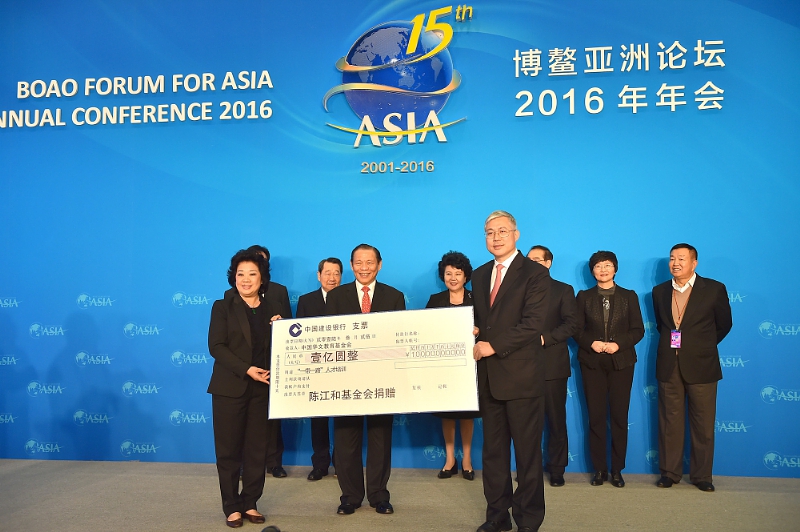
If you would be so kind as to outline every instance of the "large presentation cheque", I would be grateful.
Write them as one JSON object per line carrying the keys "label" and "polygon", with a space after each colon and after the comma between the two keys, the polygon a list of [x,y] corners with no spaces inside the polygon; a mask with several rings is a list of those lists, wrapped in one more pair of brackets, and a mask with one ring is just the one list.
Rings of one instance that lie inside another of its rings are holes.
{"label": "large presentation cheque", "polygon": [[471,307],[446,308],[332,316],[277,321],[273,323],[269,418],[279,418],[478,410],[476,367],[473,357],[473,312]]}

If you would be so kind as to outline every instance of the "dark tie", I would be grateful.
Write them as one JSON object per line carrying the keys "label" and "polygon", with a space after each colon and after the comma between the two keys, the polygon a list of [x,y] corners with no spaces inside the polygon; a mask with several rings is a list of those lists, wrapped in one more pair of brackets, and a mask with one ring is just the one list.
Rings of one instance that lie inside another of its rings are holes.
{"label": "dark tie", "polygon": [[503,264],[497,264],[497,270],[495,282],[490,295],[490,306],[493,306],[496,296],[499,290],[501,284],[502,278],[501,272],[503,268]]}
{"label": "dark tie", "polygon": [[362,287],[363,295],[361,303],[361,307],[362,313],[369,313],[371,309],[371,301],[369,295],[369,287],[367,286]]}

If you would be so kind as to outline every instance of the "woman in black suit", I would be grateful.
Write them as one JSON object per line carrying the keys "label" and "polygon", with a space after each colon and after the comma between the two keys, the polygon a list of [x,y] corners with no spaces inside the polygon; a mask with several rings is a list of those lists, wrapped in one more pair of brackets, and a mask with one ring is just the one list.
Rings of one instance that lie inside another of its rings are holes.
{"label": "woman in black suit", "polygon": [[[224,299],[215,301],[212,308],[209,330],[209,352],[215,360],[208,391],[212,396],[212,409],[216,459],[223,509],[228,527],[241,528],[244,518],[253,523],[264,523],[265,519],[255,506],[262,493],[265,480],[265,463],[267,447],[267,422],[269,371],[270,320],[277,313],[259,293],[269,285],[269,266],[267,260],[259,253],[241,250],[232,257],[228,274],[228,282],[233,288],[225,292]],[[240,469],[242,482],[241,492],[239,488]]]}
{"label": "woman in black suit", "polygon": [[598,284],[591,289],[580,291],[577,296],[578,318],[578,331],[574,337],[579,346],[579,357],[589,417],[589,449],[595,473],[591,481],[592,486],[598,486],[608,479],[606,426],[608,413],[610,409],[612,444],[611,471],[611,484],[617,487],[625,487],[621,472],[625,466],[628,432],[628,414],[635,363],[637,359],[634,347],[644,336],[644,328],[637,294],[615,284],[614,279],[618,263],[615,254],[609,251],[598,251],[592,255],[589,261],[589,267]]}
{"label": "woman in black suit", "polygon": [[[438,265],[439,277],[447,286],[447,290],[432,295],[425,308],[433,308],[467,306],[473,306],[472,293],[464,287],[471,277],[472,269],[469,259],[461,253],[452,251],[444,255]],[[438,474],[438,478],[449,478],[458,472],[458,467],[455,455],[455,437],[456,419],[460,420],[460,428],[463,452],[462,463],[462,477],[468,480],[474,480],[474,472],[471,460],[471,445],[474,429],[474,418],[479,417],[479,412],[449,412],[433,414],[442,419],[442,426],[445,443],[446,457],[446,462],[442,470]]]}

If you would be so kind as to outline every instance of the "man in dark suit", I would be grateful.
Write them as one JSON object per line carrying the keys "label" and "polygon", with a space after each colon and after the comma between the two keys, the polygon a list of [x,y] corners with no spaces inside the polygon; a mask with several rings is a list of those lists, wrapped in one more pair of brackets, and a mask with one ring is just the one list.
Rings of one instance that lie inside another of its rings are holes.
{"label": "man in dark suit", "polygon": [[[298,318],[322,316],[326,314],[327,293],[341,285],[342,263],[338,258],[330,257],[319,262],[317,276],[320,283],[320,288],[299,297],[296,316]],[[327,475],[331,460],[328,417],[311,418],[312,464],[312,469],[307,478],[311,481],[316,481]]]}
{"label": "man in dark suit", "polygon": [[[549,300],[544,331],[541,337],[545,362],[545,412],[549,436],[548,443],[548,462],[547,467],[550,473],[550,486],[559,487],[565,485],[564,472],[568,462],[568,445],[566,412],[567,382],[571,374],[569,350],[567,340],[577,331],[577,306],[573,287],[550,277]],[[553,259],[553,253],[546,246],[536,245],[531,248],[526,257],[550,270]]]}
{"label": "man in dark suit", "polygon": [[[487,219],[484,227],[487,249],[495,258],[476,270],[472,276],[475,320],[479,332],[474,352],[478,373],[479,402],[484,426],[483,469],[484,492],[487,502],[486,521],[478,528],[478,532],[511,531],[510,509],[520,532],[531,532],[539,529],[545,514],[541,443],[544,419],[545,367],[541,338],[545,331],[545,320],[548,306],[549,276],[545,267],[528,259],[515,248],[520,235],[514,217],[505,211],[494,211]],[[512,439],[514,443],[518,484],[516,491],[512,489],[510,454]]]}
{"label": "man in dark suit", "polygon": [[656,486],[668,488],[682,479],[685,420],[685,407],[687,403],[691,444],[690,465],[690,481],[703,491],[714,491],[712,480],[717,383],[722,377],[717,346],[732,329],[732,315],[726,287],[717,281],[699,276],[695,273],[697,262],[697,250],[688,243],[674,245],[670,252],[669,267],[674,278],[653,288],[652,292],[655,317],[660,336],[656,364],[656,377],[658,381],[659,425],[659,462],[661,474]]}
{"label": "man in dark suit", "polygon": [[[371,415],[367,416],[344,416],[334,418],[334,457],[337,476],[342,493],[337,513],[341,515],[349,515],[361,506],[365,493],[362,454],[362,445],[365,417],[367,429],[366,495],[370,504],[380,514],[392,514],[393,510],[387,485],[391,470],[392,415]],[[377,248],[367,244],[361,244],[352,251],[350,263],[355,276],[355,281],[338,287],[328,293],[326,311],[327,315],[356,314],[374,312],[405,310],[404,294],[393,288],[375,280],[382,266],[382,258]]]}
{"label": "man in dark suit", "polygon": [[[283,478],[287,476],[287,472],[282,466],[282,457],[284,449],[280,419],[275,420],[268,420],[267,426],[268,430],[268,441],[266,461],[266,473],[271,474],[276,478]],[[292,319],[290,302],[287,289],[284,285],[270,281],[267,286],[267,291],[261,294],[265,299],[278,305],[280,313],[272,317],[271,322],[277,319]],[[253,245],[247,250],[258,252],[269,262],[270,258],[269,250],[265,247],[260,245]]]}

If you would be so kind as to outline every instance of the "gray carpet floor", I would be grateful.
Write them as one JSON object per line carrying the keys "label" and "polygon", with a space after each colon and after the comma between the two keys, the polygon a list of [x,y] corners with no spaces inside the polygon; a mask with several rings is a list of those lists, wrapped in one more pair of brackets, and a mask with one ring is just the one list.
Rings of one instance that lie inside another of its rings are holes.
{"label": "gray carpet floor", "polygon": [[[0,460],[0,531],[61,531],[166,530],[225,531],[214,464]],[[762,530],[772,532],[800,530],[800,479],[715,477],[716,493],[702,493],[686,480],[670,489],[655,488],[655,475],[626,475],[627,486],[621,490],[610,485],[590,487],[588,474],[566,474],[566,486],[559,488],[546,487],[546,518],[541,531],[584,530]],[[474,531],[483,521],[485,505],[479,471],[473,483],[457,477],[440,481],[434,470],[394,469],[389,483],[395,514],[387,516],[379,515],[366,504],[350,516],[335,515],[340,491],[333,475],[314,483],[306,480],[309,467],[288,467],[289,477],[283,479],[267,478],[259,509],[267,515],[267,525],[277,525],[282,532],[439,531]],[[244,524],[243,531],[260,532],[265,525]]]}

